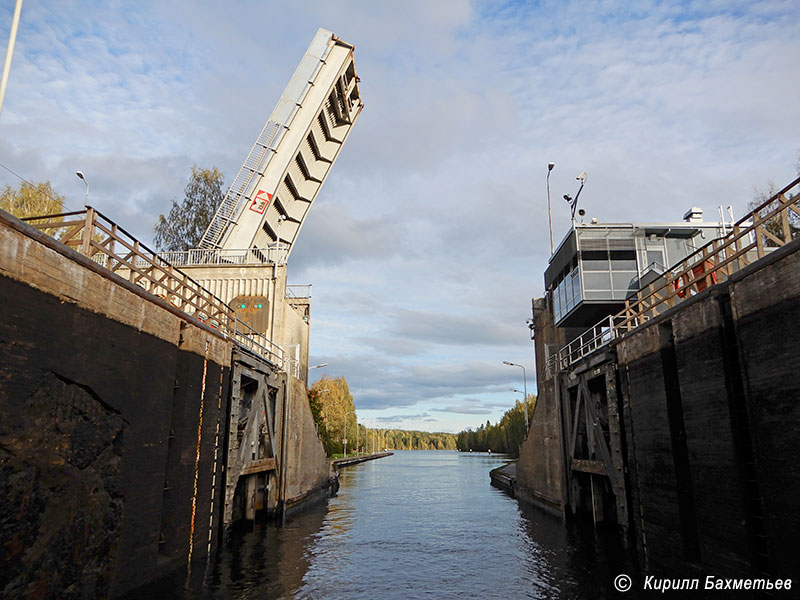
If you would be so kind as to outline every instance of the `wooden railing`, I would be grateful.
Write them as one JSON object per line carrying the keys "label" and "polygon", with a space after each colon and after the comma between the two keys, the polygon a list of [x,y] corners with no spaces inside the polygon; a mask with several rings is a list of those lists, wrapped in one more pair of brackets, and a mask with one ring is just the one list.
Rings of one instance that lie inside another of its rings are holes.
{"label": "wooden railing", "polygon": [[234,309],[200,284],[165,260],[156,253],[91,206],[84,210],[22,219],[32,226],[53,236],[62,243],[73,248],[96,263],[121,276],[153,295],[167,302],[191,317],[211,327],[240,346],[250,350],[297,377],[299,370],[295,360],[285,354],[282,348],[235,317]]}
{"label": "wooden railing", "polygon": [[787,244],[800,236],[800,178],[797,178],[783,189],[768,199],[730,227],[729,233],[708,243],[669,269],[655,281],[637,291],[634,296],[625,301],[625,308],[617,314],[606,318],[547,359],[546,370],[548,375],[564,368],[676,305],[715,284],[727,280],[731,275],[774,250]]}

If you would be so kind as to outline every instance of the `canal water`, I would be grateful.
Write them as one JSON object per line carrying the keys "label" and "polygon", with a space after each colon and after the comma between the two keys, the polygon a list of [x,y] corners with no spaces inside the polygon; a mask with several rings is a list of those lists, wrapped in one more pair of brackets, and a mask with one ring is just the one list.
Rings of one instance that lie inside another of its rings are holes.
{"label": "canal water", "polygon": [[201,575],[195,567],[191,584],[162,582],[158,589],[148,589],[148,597],[226,598],[370,599],[461,598],[540,598],[591,599],[617,596],[612,583],[618,574],[633,571],[615,535],[593,532],[591,526],[566,529],[559,519],[534,508],[526,507],[490,485],[489,471],[508,462],[503,456],[439,451],[400,451],[389,457],[342,468],[338,496],[290,518],[284,528],[262,523],[234,533],[214,564],[210,564]]}

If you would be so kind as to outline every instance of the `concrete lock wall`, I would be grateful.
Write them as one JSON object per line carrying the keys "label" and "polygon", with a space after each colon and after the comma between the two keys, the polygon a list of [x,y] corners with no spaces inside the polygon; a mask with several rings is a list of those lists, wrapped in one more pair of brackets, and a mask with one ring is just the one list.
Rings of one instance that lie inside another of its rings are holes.
{"label": "concrete lock wall", "polygon": [[73,251],[3,213],[0,218],[0,303],[4,312],[0,327],[0,508],[2,512],[4,560],[0,587],[7,596],[52,595],[74,585],[86,596],[116,595],[150,580],[188,560],[191,527],[194,558],[202,557],[218,539],[211,515],[220,513],[221,493],[211,503],[212,480],[221,481],[223,465],[213,460],[219,422],[224,428],[231,345],[225,340]]}
{"label": "concrete lock wall", "polygon": [[800,442],[800,380],[793,375],[800,367],[800,255],[796,241],[743,270],[730,280],[682,304],[624,338],[617,345],[629,445],[629,488],[637,509],[632,511],[637,541],[649,567],[675,569],[687,564],[722,575],[737,576],[750,572],[789,578],[800,566],[792,547],[800,528],[797,508],[800,480],[793,455]]}
{"label": "concrete lock wall", "polygon": [[335,475],[332,464],[328,459],[322,442],[317,433],[304,382],[294,378],[289,378],[291,389],[289,412],[289,418],[291,425],[287,442],[287,505],[291,507],[311,495],[329,493],[329,488]]}
{"label": "concrete lock wall", "polygon": [[299,361],[299,372],[305,381],[308,365],[310,300],[306,298],[300,299],[290,299],[286,297],[287,277],[287,265],[256,264],[234,266],[212,265],[186,266],[181,269],[227,304],[237,297],[262,296],[268,298],[269,306],[264,309],[269,313],[266,330],[262,332],[276,344],[282,347],[289,356]]}
{"label": "concrete lock wall", "polygon": [[563,468],[562,445],[559,418],[559,412],[554,379],[544,377],[547,354],[546,347],[557,348],[565,343],[563,331],[555,328],[552,323],[552,307],[546,304],[547,299],[535,299],[533,306],[534,323],[536,334],[535,340],[536,370],[538,376],[537,398],[533,413],[530,417],[530,426],[528,434],[521,447],[516,469],[516,486],[515,493],[517,497],[529,502],[535,502],[560,514],[563,510],[562,472]]}
{"label": "concrete lock wall", "polygon": [[[800,240],[795,240],[705,291],[685,301],[600,350],[576,362],[560,375],[545,370],[545,358],[576,334],[552,326],[552,307],[540,298],[534,304],[538,390],[536,410],[518,462],[516,488],[518,497],[567,514],[586,512],[580,500],[587,492],[580,471],[590,470],[594,482],[608,482],[613,492],[603,499],[616,503],[618,527],[631,533],[645,569],[657,571],[709,573],[733,577],[754,574],[788,578],[800,569],[792,544],[800,529],[800,477],[794,457],[800,438],[800,346]],[[608,417],[610,461],[566,465],[570,433],[564,423],[575,386],[586,383],[600,419]],[[605,373],[605,381],[590,378]]]}
{"label": "concrete lock wall", "polygon": [[309,301],[292,303],[286,298],[280,305],[279,316],[277,322],[281,344],[290,355],[298,361],[300,378],[307,384],[310,328],[308,322],[304,317],[309,314],[310,306]]}

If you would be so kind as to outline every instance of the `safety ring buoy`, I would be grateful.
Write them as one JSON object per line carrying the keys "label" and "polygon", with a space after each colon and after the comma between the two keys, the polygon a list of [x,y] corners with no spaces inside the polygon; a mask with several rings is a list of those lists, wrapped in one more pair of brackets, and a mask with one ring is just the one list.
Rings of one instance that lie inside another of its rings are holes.
{"label": "safety ring buoy", "polygon": [[[709,285],[706,278],[706,272],[710,271],[714,268],[714,264],[708,260],[704,260],[691,268],[693,278],[693,282],[696,286],[697,293],[704,291]],[[677,277],[674,282],[674,288],[677,294],[681,298],[685,298],[690,286],[686,272]],[[710,275],[712,285],[717,284],[717,276],[714,270]]]}

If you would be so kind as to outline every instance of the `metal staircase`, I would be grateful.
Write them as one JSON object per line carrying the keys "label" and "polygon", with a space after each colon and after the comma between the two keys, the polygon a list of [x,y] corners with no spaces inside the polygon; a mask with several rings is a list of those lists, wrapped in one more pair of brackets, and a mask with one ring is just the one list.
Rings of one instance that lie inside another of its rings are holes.
{"label": "metal staircase", "polygon": [[205,249],[219,249],[228,229],[233,222],[241,206],[252,191],[252,185],[257,176],[263,174],[279,142],[285,127],[269,119],[264,126],[237,175],[216,212],[209,226],[205,232],[198,247]]}
{"label": "metal staircase", "polygon": [[319,28],[204,234],[199,245],[204,250],[231,249],[265,249],[271,246],[285,246],[288,255],[305,217],[362,107],[353,58],[353,46],[344,42],[325,29]]}

